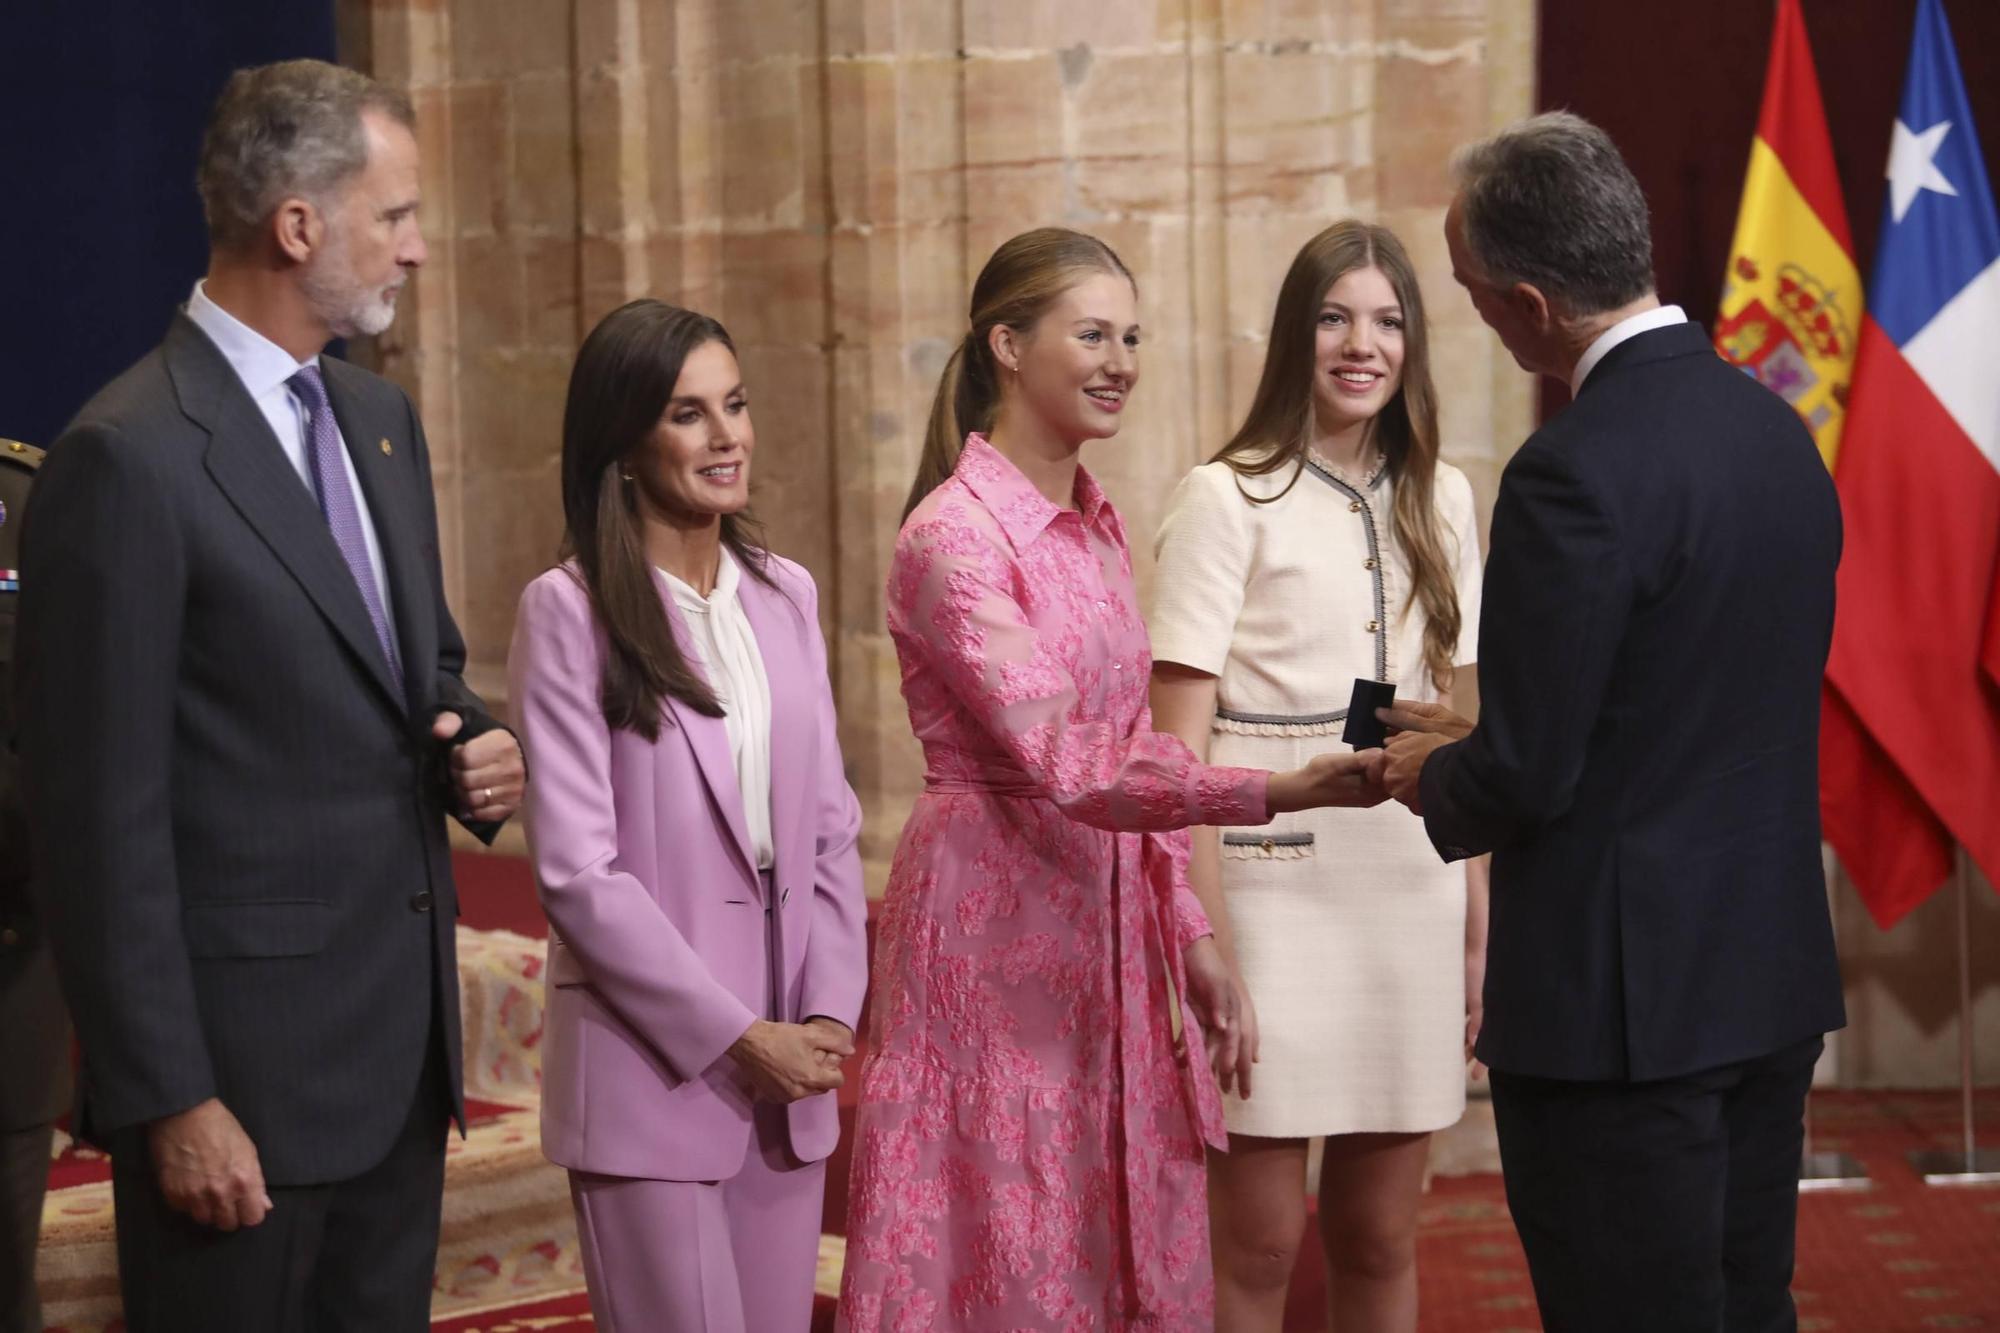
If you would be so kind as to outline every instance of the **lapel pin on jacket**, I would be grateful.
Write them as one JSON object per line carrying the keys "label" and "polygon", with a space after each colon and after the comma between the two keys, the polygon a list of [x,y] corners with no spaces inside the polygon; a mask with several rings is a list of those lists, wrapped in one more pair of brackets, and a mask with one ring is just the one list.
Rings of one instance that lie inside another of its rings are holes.
{"label": "lapel pin on jacket", "polygon": [[379,442],[379,447],[382,453],[386,456],[393,455],[393,448],[388,438],[384,437]]}

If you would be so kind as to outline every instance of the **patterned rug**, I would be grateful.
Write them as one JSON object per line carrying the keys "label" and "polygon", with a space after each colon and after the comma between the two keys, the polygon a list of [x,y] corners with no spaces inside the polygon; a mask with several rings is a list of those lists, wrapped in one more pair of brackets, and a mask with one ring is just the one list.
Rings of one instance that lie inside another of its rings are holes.
{"label": "patterned rug", "polygon": [[[450,1137],[433,1313],[448,1318],[472,1310],[503,1309],[580,1291],[583,1283],[566,1178],[540,1154],[538,1123],[543,946],[540,939],[511,930],[460,927],[458,943],[469,1135]],[[121,1333],[108,1161],[103,1154],[62,1137],[52,1166],[37,1268],[47,1326],[51,1333]]]}
{"label": "patterned rug", "polygon": [[[1807,1194],[1801,1201],[1796,1295],[1802,1333],[1918,1333],[1962,1329],[2000,1329],[2000,1187],[1926,1187],[1904,1160],[1909,1149],[1953,1146],[1957,1130],[1955,1096],[1942,1093],[1823,1093],[1814,1101],[1817,1145],[1856,1154],[1875,1180],[1868,1192]],[[1498,1176],[1435,1179],[1420,1212],[1419,1255],[1425,1333],[1538,1333],[1539,1325],[1525,1263],[1510,1222]],[[594,1327],[581,1294],[567,1299],[526,1303],[434,1324],[450,1333],[573,1333]],[[1307,1249],[1294,1276],[1285,1322],[1288,1333],[1322,1329],[1326,1274],[1316,1249]],[[823,1254],[815,1332],[832,1329],[832,1291],[837,1289],[837,1236],[829,1236]],[[2000,1089],[1981,1094],[1980,1121],[2000,1138]],[[835,1178],[844,1179],[845,1152],[834,1163]]]}
{"label": "patterned rug", "polygon": [[578,1333],[595,1328],[585,1296],[581,1292],[558,1298],[514,1305],[491,1311],[477,1311],[444,1320],[433,1320],[433,1333]]}

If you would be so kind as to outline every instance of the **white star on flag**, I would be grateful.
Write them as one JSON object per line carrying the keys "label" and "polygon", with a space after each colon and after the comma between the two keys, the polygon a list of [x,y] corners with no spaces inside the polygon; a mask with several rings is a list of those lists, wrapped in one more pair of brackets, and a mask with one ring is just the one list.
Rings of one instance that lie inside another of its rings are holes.
{"label": "white star on flag", "polygon": [[1894,126],[1891,154],[1887,177],[1891,185],[1893,217],[1897,223],[1903,219],[1920,191],[1927,190],[1956,197],[1956,189],[1935,164],[1934,157],[1952,126],[1950,121],[1941,122],[1919,133],[1914,133],[1899,119]]}

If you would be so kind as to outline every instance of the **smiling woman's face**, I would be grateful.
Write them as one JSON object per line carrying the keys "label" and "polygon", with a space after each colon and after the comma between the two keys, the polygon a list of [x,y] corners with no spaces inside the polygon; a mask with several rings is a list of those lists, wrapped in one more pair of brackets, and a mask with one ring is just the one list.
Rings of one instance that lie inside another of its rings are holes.
{"label": "smiling woman's face", "polygon": [[1327,291],[1317,315],[1314,392],[1315,413],[1320,429],[1330,434],[1376,417],[1399,390],[1404,356],[1404,313],[1391,282],[1379,268],[1371,266],[1345,272]]}
{"label": "smiling woman's face", "polygon": [[734,354],[720,341],[709,341],[687,355],[662,418],[629,462],[644,514],[684,525],[689,519],[737,513],[748,506],[751,456],[756,442],[740,370]]}
{"label": "smiling woman's face", "polygon": [[1020,406],[1056,438],[1071,443],[1114,436],[1139,373],[1137,354],[1139,336],[1134,285],[1121,274],[1092,273],[1060,294],[1025,337],[1013,337],[1007,345],[1014,359],[1011,375],[1004,356],[1000,363],[1002,379],[1013,379]]}

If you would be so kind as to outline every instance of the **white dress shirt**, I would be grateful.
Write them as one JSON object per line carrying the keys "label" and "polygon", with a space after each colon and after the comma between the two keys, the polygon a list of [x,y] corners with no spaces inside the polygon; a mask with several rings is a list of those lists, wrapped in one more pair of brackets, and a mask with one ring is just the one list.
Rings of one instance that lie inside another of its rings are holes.
{"label": "white dress shirt", "polygon": [[1577,363],[1570,380],[1572,397],[1578,393],[1587,377],[1612,349],[1631,338],[1652,330],[1686,322],[1685,312],[1677,305],[1664,305],[1624,319],[1603,332],[1591,343]]}
{"label": "white dress shirt", "polygon": [[[223,355],[272,429],[278,443],[317,508],[318,501],[309,458],[307,435],[309,413],[286,382],[301,369],[319,364],[319,356],[297,363],[284,349],[240,321],[207,297],[203,281],[196,282],[185,312]],[[370,509],[343,437],[340,458],[353,494],[377,590],[392,636],[395,632],[394,612],[383,556]]]}
{"label": "white dress shirt", "polygon": [[774,865],[771,811],[771,704],[768,680],[754,633],[738,597],[742,570],[726,545],[721,548],[715,588],[707,598],[667,570],[660,570],[689,629],[689,642],[725,712],[724,721],[739,785],[752,852],[761,871]]}

